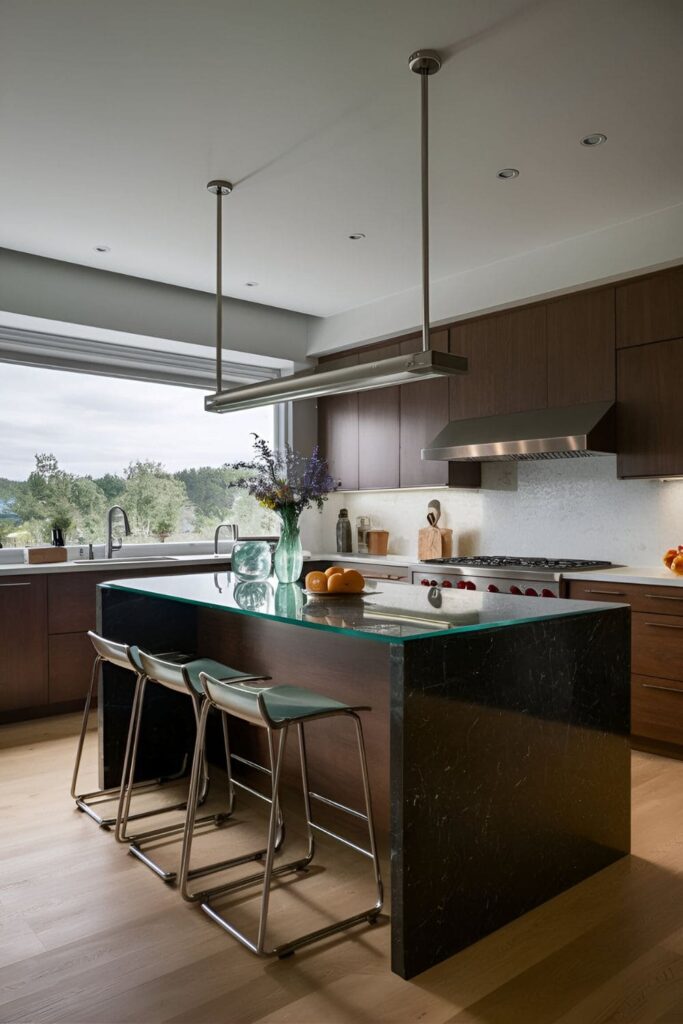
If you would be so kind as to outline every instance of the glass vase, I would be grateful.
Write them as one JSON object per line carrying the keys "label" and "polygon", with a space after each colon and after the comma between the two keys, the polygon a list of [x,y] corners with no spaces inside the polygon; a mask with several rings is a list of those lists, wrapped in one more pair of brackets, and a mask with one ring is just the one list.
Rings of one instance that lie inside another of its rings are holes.
{"label": "glass vase", "polygon": [[273,564],[276,577],[282,583],[292,583],[297,581],[301,574],[303,566],[303,553],[299,529],[298,516],[294,509],[285,508],[278,512],[281,522],[281,531],[279,541],[273,557]]}

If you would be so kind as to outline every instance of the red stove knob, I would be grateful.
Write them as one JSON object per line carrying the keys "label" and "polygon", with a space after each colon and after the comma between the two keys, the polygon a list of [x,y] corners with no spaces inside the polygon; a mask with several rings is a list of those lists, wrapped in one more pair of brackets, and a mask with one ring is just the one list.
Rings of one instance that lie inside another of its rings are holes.
{"label": "red stove knob", "polygon": [[489,584],[487,588],[488,592],[493,593],[499,593],[499,589],[496,585],[492,584]]}
{"label": "red stove knob", "polygon": [[430,586],[432,587],[436,587],[439,585],[437,581],[433,579],[430,582]]}
{"label": "red stove knob", "polygon": [[512,585],[510,588],[510,594],[522,596],[522,592],[520,588],[516,585]]}
{"label": "red stove knob", "polygon": [[451,581],[447,579],[444,579],[441,584],[442,588],[452,588],[453,585]]}
{"label": "red stove knob", "polygon": [[476,590],[476,584],[472,581],[467,581],[465,585],[467,590]]}
{"label": "red stove knob", "polygon": [[544,588],[541,593],[541,596],[545,598],[555,598],[557,595],[551,590]]}
{"label": "red stove knob", "polygon": [[429,579],[424,578],[420,581],[422,586],[430,586],[430,582]]}
{"label": "red stove knob", "polygon": [[467,583],[463,580],[459,580],[456,585],[457,589],[461,589],[462,590],[467,589]]}
{"label": "red stove knob", "polygon": [[537,591],[533,588],[530,587],[525,589],[524,594],[526,596],[530,597],[534,597],[539,596]]}

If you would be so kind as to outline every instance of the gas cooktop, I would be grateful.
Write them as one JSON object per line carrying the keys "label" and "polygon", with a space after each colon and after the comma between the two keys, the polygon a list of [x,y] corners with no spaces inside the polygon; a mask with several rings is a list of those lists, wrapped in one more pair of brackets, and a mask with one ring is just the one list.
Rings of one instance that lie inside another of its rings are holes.
{"label": "gas cooktop", "polygon": [[553,559],[534,557],[495,556],[470,556],[433,559],[424,560],[422,564],[466,567],[471,568],[492,568],[512,570],[536,570],[553,572],[574,571],[611,567],[613,563],[606,561],[574,559]]}

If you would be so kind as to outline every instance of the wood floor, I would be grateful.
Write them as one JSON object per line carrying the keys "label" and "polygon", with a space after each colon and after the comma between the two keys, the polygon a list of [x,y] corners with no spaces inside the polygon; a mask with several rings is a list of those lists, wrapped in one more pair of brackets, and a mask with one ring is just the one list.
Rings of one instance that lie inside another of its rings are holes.
{"label": "wood floor", "polygon": [[[389,929],[386,924],[355,930],[282,961],[260,961],[226,935],[196,907],[190,907],[73,807],[67,797],[77,719],[68,716],[0,728],[0,1022],[67,1022],[71,1024],[173,1022],[328,1023],[401,1022],[477,1024],[683,1024],[683,762],[634,753],[633,855],[443,964],[408,983],[391,974],[388,967]],[[328,869],[280,886],[275,901],[275,928],[287,935],[339,911],[346,914],[365,899],[367,863],[325,846],[321,853]],[[254,900],[241,896],[236,910],[245,925],[254,920]],[[250,810],[233,836],[254,837],[255,818]],[[210,836],[211,843],[233,841],[228,828]],[[170,847],[161,853],[172,859],[176,851]]]}

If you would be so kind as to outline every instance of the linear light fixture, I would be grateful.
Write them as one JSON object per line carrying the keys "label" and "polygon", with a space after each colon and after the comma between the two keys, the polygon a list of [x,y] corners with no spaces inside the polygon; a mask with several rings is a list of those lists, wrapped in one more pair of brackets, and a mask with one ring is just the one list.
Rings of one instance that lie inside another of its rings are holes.
{"label": "linear light fixture", "polygon": [[409,58],[409,68],[421,78],[421,173],[422,343],[420,352],[384,358],[338,369],[317,368],[270,381],[223,389],[222,369],[222,199],[233,191],[233,185],[228,181],[212,180],[206,188],[216,195],[216,235],[217,243],[216,266],[216,392],[205,397],[205,410],[213,412],[224,413],[283,402],[315,398],[330,395],[376,389],[423,380],[429,380],[466,372],[468,367],[466,358],[447,353],[434,351],[430,345],[428,126],[428,81],[441,67],[440,55],[432,50],[417,50]]}

